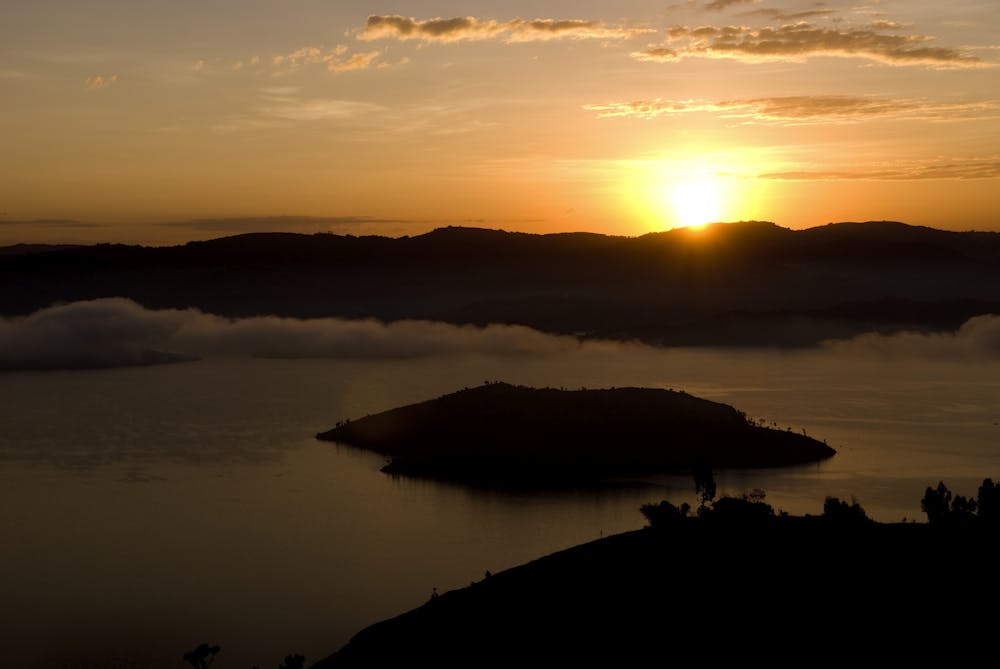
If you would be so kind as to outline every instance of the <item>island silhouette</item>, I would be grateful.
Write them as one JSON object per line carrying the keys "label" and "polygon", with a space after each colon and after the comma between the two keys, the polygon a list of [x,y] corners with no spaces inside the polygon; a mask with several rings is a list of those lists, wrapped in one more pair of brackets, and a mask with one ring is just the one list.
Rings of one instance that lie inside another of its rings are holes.
{"label": "island silhouette", "polygon": [[352,445],[392,457],[383,470],[391,474],[451,480],[494,487],[589,485],[617,478],[710,468],[750,468],[788,466],[819,461],[834,456],[835,450],[804,434],[764,426],[731,406],[695,397],[681,391],[651,388],[579,389],[534,388],[499,382],[489,382],[432,399],[353,420],[344,420],[331,430],[317,434],[318,439]]}

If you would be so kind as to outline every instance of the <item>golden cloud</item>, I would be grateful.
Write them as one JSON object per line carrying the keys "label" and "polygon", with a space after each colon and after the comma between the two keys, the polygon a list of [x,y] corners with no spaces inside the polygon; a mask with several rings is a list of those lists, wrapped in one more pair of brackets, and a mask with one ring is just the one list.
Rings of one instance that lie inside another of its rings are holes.
{"label": "golden cloud", "polygon": [[667,30],[669,45],[636,52],[631,57],[646,62],[667,62],[693,57],[734,59],[749,62],[772,61],[802,61],[813,56],[826,56],[864,58],[892,65],[920,65],[938,68],[963,68],[992,66],[981,59],[962,50],[928,45],[934,38],[929,36],[879,32],[873,29],[838,29],[817,27],[805,21],[776,27],[753,28],[744,26],[715,27],[711,26],[674,26]]}
{"label": "golden cloud", "polygon": [[733,5],[753,3],[759,2],[759,0],[712,0],[705,4],[704,8],[711,11],[721,11]]}
{"label": "golden cloud", "polygon": [[751,123],[770,123],[784,125],[800,125],[826,123],[850,123],[887,118],[932,121],[949,121],[980,120],[1000,117],[1000,101],[941,102],[907,99],[894,99],[860,96],[819,95],[815,96],[789,96],[730,100],[715,102],[687,100],[670,100],[658,98],[601,104],[584,105],[584,109],[595,112],[600,118],[633,117],[645,119],[696,112],[711,113],[725,119],[736,119]]}
{"label": "golden cloud", "polygon": [[434,42],[479,41],[498,39],[509,42],[547,41],[557,39],[624,39],[656,31],[640,28],[610,27],[599,21],[571,19],[567,20],[539,19],[530,20],[516,19],[504,22],[472,17],[438,18],[423,20],[396,15],[370,15],[357,37],[367,41],[381,39],[414,40]]}
{"label": "golden cloud", "polygon": [[293,71],[307,65],[324,65],[328,71],[335,73],[367,69],[376,64],[376,60],[382,55],[380,51],[376,50],[368,52],[349,54],[349,47],[341,44],[326,50],[320,47],[310,46],[303,47],[289,53],[272,57],[271,62],[274,67],[286,72]]}
{"label": "golden cloud", "polygon": [[118,82],[118,74],[113,74],[109,76],[101,75],[97,75],[87,78],[85,82],[86,87],[90,90],[97,90],[108,87]]}
{"label": "golden cloud", "polygon": [[820,171],[804,170],[767,173],[758,175],[758,178],[790,181],[809,180],[876,180],[895,181],[937,179],[963,180],[974,179],[991,179],[1000,178],[1000,156],[945,160],[917,161],[864,170]]}

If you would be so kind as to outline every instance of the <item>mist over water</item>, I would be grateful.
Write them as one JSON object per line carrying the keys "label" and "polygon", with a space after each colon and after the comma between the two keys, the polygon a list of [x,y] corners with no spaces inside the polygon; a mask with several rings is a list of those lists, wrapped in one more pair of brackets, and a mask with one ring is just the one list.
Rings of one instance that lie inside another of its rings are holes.
{"label": "mist over water", "polygon": [[[178,666],[180,654],[206,640],[223,645],[218,667],[274,666],[286,654],[299,651],[314,660],[336,649],[362,626],[423,603],[434,586],[444,591],[561,548],[643,525],[639,504],[664,498],[693,501],[693,485],[685,477],[660,477],[653,486],[551,495],[516,495],[389,477],[378,472],[382,458],[311,438],[337,422],[496,379],[531,386],[579,387],[646,386],[672,388],[731,404],[751,415],[826,440],[839,454],[821,465],[783,470],[722,473],[719,493],[763,487],[771,504],[793,513],[819,513],[825,495],[854,496],[878,520],[922,519],[918,504],[924,487],[943,478],[958,494],[971,494],[984,476],[1000,477],[1000,363],[990,347],[995,318],[974,319],[955,335],[868,337],[811,351],[665,350],[626,344],[579,344],[521,328],[503,331],[519,343],[489,354],[492,344],[470,345],[483,331],[453,327],[455,339],[427,337],[435,346],[415,347],[406,331],[371,322],[392,344],[366,356],[345,345],[339,358],[261,359],[262,350],[237,343],[268,339],[280,354],[301,350],[302,330],[334,325],[274,319],[242,324],[194,312],[168,312],[170,328],[133,326],[129,315],[155,320],[163,315],[115,300],[93,325],[147,333],[140,343],[217,342],[167,350],[206,358],[188,364],[68,371],[10,371],[0,374],[0,484],[4,497],[0,519],[6,547],[0,562],[5,574],[3,626],[15,641],[8,658],[20,666],[44,666],[52,661],[119,658],[125,666]],[[178,334],[201,323],[202,338]],[[5,322],[5,337],[27,319]]]}
{"label": "mist over water", "polygon": [[[230,319],[191,309],[151,310],[125,298],[105,298],[48,307],[25,317],[0,317],[0,370],[105,368],[220,357],[323,358],[401,358],[464,353],[499,355],[553,354],[584,350],[635,351],[640,345],[605,341],[579,342],[576,338],[542,333],[527,327],[506,325],[462,326],[426,321],[401,321],[386,323],[375,320],[352,320],[337,318],[302,319],[266,316]],[[989,314],[971,318],[954,333],[930,333],[866,334],[850,340],[827,342],[823,348],[839,356],[893,358],[1000,359],[1000,317]]]}

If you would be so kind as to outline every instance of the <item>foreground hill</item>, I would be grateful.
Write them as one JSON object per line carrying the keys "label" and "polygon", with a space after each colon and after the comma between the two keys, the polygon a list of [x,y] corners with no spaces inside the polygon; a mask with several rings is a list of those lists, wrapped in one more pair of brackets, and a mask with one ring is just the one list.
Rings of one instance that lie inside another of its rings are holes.
{"label": "foreground hill", "polygon": [[831,523],[820,517],[774,517],[756,522],[709,522],[691,517],[662,529],[647,528],[578,546],[491,576],[464,588],[448,592],[407,613],[364,629],[337,653],[315,665],[316,669],[386,666],[595,666],[655,666],[671,660],[685,664],[809,666],[844,661],[851,667],[862,658],[944,660],[951,666],[975,666],[983,652],[993,654],[993,617],[982,609],[995,610],[1000,581],[993,560],[993,532],[974,528],[941,528],[923,524]]}
{"label": "foreground hill", "polygon": [[196,308],[228,317],[262,315],[435,320],[461,324],[509,323],[589,337],[638,339],[657,344],[737,344],[804,345],[869,331],[954,329],[973,315],[1000,311],[1000,301],[993,287],[1000,284],[1000,233],[949,232],[888,222],[844,223],[797,231],[762,222],[711,225],[703,230],[682,229],[630,238],[581,233],[538,235],[469,228],[445,228],[415,237],[398,238],[272,233],[250,234],[163,248],[110,245],[64,248],[9,248],[0,252],[0,315],[26,314],[54,303],[116,296],[130,298],[149,308]]}
{"label": "foreground hill", "polygon": [[732,407],[669,390],[642,388],[583,390],[536,389],[500,383],[492,383],[340,424],[317,438],[353,445],[393,457],[386,472],[501,486],[571,484],[599,482],[609,478],[697,468],[739,468],[784,466],[818,461],[835,455],[834,449],[804,435],[757,426]]}

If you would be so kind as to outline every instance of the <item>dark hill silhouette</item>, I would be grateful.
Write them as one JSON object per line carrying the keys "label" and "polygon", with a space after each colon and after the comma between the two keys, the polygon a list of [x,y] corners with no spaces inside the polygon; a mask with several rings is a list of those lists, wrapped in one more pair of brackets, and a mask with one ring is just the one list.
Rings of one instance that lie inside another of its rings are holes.
{"label": "dark hill silhouette", "polygon": [[[149,308],[194,308],[231,317],[259,315],[436,320],[460,324],[512,323],[546,331],[678,345],[811,345],[821,340],[875,330],[952,329],[976,314],[1000,312],[1000,233],[949,232],[889,222],[841,223],[794,232],[767,222],[744,222],[649,234],[633,238],[580,233],[538,235],[471,228],[444,228],[422,235],[397,239],[326,234],[256,233],[161,248],[103,244],[89,247],[0,249],[0,315],[21,315],[60,302],[118,296],[130,298]],[[886,312],[877,306],[888,301],[895,306]]]}
{"label": "dark hill silhouette", "polygon": [[830,522],[825,517],[772,517],[749,522],[706,522],[700,518],[683,518],[663,529],[646,528],[581,545],[487,577],[467,587],[445,593],[408,612],[360,631],[340,651],[313,666],[317,669],[384,666],[482,667],[541,666],[652,666],[671,659],[684,664],[796,666],[842,662],[853,665],[862,657],[890,658],[894,661],[936,660],[959,666],[974,666],[993,649],[993,618],[973,613],[1000,595],[1000,583],[993,558],[994,530],[864,522]]}
{"label": "dark hill silhouette", "polygon": [[505,487],[591,484],[622,476],[639,476],[658,472],[699,468],[739,468],[784,466],[818,461],[833,456],[835,450],[807,436],[753,425],[735,408],[674,391],[644,388],[565,391],[514,386],[504,383],[492,383],[343,423],[316,437],[368,449],[392,457],[386,472]]}

